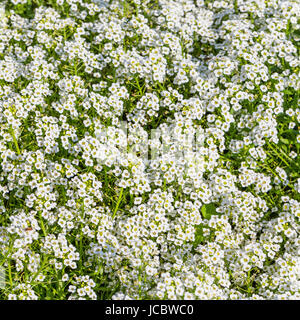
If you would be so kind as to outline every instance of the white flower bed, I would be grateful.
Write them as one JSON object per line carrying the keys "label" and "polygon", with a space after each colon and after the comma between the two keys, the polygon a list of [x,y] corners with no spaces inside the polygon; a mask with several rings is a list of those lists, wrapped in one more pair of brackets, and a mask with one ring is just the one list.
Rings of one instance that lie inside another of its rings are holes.
{"label": "white flower bed", "polygon": [[110,0],[5,0],[0,9],[0,265],[5,272],[5,283],[0,286],[0,298],[5,299],[300,299],[299,223],[300,213],[300,152],[299,65],[299,27],[300,5],[299,0],[226,0],[222,1],[184,0]]}

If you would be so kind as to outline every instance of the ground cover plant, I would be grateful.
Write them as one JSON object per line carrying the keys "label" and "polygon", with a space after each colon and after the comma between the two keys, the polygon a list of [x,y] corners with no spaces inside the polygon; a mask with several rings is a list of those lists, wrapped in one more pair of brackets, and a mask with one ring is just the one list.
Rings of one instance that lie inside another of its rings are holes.
{"label": "ground cover plant", "polygon": [[300,152],[299,65],[299,27],[300,5],[299,0],[173,0],[1,0],[0,7],[0,299],[300,299],[300,198]]}

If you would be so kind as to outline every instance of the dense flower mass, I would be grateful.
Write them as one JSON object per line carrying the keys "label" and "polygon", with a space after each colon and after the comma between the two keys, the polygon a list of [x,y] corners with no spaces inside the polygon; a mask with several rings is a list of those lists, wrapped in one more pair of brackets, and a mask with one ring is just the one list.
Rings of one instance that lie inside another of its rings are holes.
{"label": "dense flower mass", "polygon": [[300,299],[300,138],[299,77],[300,1],[291,0],[2,0],[0,10],[0,269],[0,298],[5,299]]}

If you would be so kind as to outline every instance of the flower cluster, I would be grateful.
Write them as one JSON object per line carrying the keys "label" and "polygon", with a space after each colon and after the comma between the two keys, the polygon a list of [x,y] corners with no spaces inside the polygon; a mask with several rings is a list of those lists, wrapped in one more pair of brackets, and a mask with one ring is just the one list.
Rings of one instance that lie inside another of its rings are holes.
{"label": "flower cluster", "polygon": [[4,299],[300,299],[300,183],[299,36],[299,0],[196,0],[132,0],[55,0],[49,1],[3,0],[0,9],[0,265],[5,269],[5,286],[0,289],[0,297]]}

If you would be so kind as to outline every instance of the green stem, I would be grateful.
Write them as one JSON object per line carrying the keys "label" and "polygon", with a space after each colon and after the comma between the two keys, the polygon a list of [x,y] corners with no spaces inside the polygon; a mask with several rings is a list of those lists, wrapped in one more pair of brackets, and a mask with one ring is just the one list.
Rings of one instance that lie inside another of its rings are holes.
{"label": "green stem", "polygon": [[139,83],[138,78],[134,79],[136,80],[136,83],[139,90],[141,96],[143,96],[143,91]]}
{"label": "green stem", "polygon": [[19,148],[17,140],[15,136],[13,128],[11,126],[10,132],[14,142],[16,149],[18,154],[21,155],[21,152]]}
{"label": "green stem", "polygon": [[270,147],[282,161],[289,167],[290,165],[277,151],[269,142],[268,144]]}
{"label": "green stem", "polygon": [[164,179],[163,188],[164,193],[166,190],[166,186],[167,182],[166,179]]}
{"label": "green stem", "polygon": [[8,273],[10,286],[14,285],[13,284],[12,280],[11,267],[11,260],[9,260],[8,265]]}
{"label": "green stem", "polygon": [[43,217],[42,217],[40,212],[39,211],[40,223],[41,221],[41,226],[43,233],[43,234],[45,238],[47,234],[45,228],[43,221]]}
{"label": "green stem", "polygon": [[113,219],[115,216],[117,211],[122,199],[123,191],[124,189],[122,188],[120,192],[118,200],[115,208],[113,214]]}

